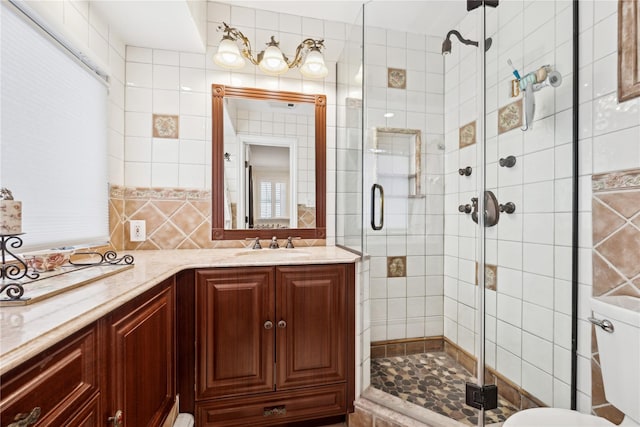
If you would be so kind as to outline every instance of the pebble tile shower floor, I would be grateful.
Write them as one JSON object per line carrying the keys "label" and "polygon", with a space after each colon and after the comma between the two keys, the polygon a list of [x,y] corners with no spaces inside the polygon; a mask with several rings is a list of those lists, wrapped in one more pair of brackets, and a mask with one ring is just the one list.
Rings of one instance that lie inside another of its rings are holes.
{"label": "pebble tile shower floor", "polygon": [[[478,425],[478,411],[465,404],[465,382],[476,382],[475,378],[464,368],[445,352],[430,352],[420,354],[372,359],[371,368],[371,385],[376,388],[387,393],[458,421],[470,425]],[[511,415],[518,411],[515,407],[500,396],[497,409],[485,412],[486,424],[503,422]]]}

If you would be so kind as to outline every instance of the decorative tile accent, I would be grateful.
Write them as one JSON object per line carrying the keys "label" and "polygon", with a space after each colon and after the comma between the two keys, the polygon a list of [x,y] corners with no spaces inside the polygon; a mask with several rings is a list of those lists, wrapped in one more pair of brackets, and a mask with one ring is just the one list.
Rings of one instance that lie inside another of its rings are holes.
{"label": "decorative tile accent", "polygon": [[497,291],[497,266],[493,265],[485,264],[485,288],[490,290]]}
{"label": "decorative tile accent", "polygon": [[406,277],[406,256],[393,256],[391,257],[387,257],[387,277]]}
{"label": "decorative tile accent", "polygon": [[314,228],[316,223],[316,211],[315,207],[309,207],[305,205],[300,204],[297,209],[298,213],[298,228]]}
{"label": "decorative tile accent", "polygon": [[[485,264],[485,288],[493,291],[497,290],[497,265]],[[476,262],[476,271],[475,284],[478,285],[479,283],[478,272],[479,264],[480,263]]]}
{"label": "decorative tile accent", "polygon": [[350,97],[346,97],[346,107],[352,109],[361,109],[362,107],[362,100],[357,98]]}
{"label": "decorative tile accent", "polygon": [[594,193],[602,191],[611,190],[634,189],[640,188],[640,169],[634,169],[636,170],[631,170],[607,173],[605,174],[593,175],[592,180],[592,188]]}
{"label": "decorative tile accent", "polygon": [[498,114],[498,134],[504,133],[508,131],[522,126],[523,115],[522,112],[523,111],[522,98],[499,109]]}
{"label": "decorative tile accent", "polygon": [[393,68],[388,68],[388,88],[406,89],[406,70]]}
{"label": "decorative tile accent", "polygon": [[179,116],[175,115],[165,115],[153,114],[153,137],[158,138],[168,138],[175,139],[179,138]]}
{"label": "decorative tile accent", "polygon": [[476,143],[476,121],[473,121],[459,128],[459,148],[461,149],[468,146]]}
{"label": "decorative tile accent", "polygon": [[[244,248],[248,243],[243,240],[211,241],[211,190],[203,190],[172,188],[147,188],[110,186],[109,221],[111,243],[115,250],[199,249],[212,248]],[[130,242],[127,234],[128,220],[141,219],[146,220],[147,240],[143,242]],[[304,239],[296,242],[296,246],[325,246],[325,240]],[[307,208],[305,219],[309,220],[310,212]],[[315,221],[315,210],[313,210],[313,221]]]}
{"label": "decorative tile accent", "polygon": [[417,354],[432,351],[444,351],[444,340],[442,336],[435,336],[433,337],[413,338],[396,340],[392,340],[371,342],[370,346],[371,350],[371,358],[387,357],[394,356],[401,356],[413,354]]}

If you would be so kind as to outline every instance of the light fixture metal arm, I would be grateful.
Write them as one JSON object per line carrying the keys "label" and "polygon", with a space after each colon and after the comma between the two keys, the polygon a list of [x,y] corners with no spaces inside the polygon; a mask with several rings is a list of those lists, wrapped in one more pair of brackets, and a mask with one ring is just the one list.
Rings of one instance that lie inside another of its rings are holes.
{"label": "light fixture metal arm", "polygon": [[224,37],[226,37],[234,41],[240,40],[243,46],[241,51],[242,55],[255,65],[258,65],[259,63],[258,59],[254,56],[249,39],[240,31],[237,29],[228,25],[223,21],[223,26],[218,26],[218,30],[225,33]]}
{"label": "light fixture metal arm", "polygon": [[303,57],[302,53],[304,48],[307,48],[307,50],[316,49],[320,49],[324,48],[324,40],[316,40],[309,38],[304,40],[297,46],[294,58],[290,63],[285,55],[285,59],[289,68],[293,68],[300,65],[302,61]]}

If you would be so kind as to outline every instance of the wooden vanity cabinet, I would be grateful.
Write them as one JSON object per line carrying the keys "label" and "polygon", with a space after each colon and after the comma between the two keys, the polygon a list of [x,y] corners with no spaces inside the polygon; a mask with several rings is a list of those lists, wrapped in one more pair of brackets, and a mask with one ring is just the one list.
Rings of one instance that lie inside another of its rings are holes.
{"label": "wooden vanity cabinet", "polygon": [[29,417],[33,422],[19,425],[56,426],[94,426],[89,416],[81,417],[81,414],[91,412],[92,408],[98,410],[99,400],[99,386],[98,327],[94,324],[68,338],[27,362],[3,375],[0,390],[0,425],[7,426]]}
{"label": "wooden vanity cabinet", "polygon": [[124,427],[161,426],[175,402],[175,300],[174,278],[171,278],[116,310],[105,318],[106,328],[106,370],[105,387],[106,391],[105,408],[105,418],[114,417],[118,411],[122,411]]}
{"label": "wooden vanity cabinet", "polygon": [[354,384],[354,264],[316,265],[209,269],[196,271],[195,305],[196,373],[195,411],[197,426],[266,426],[343,415],[353,410]]}
{"label": "wooden vanity cabinet", "polygon": [[170,278],[109,314],[3,375],[0,381],[0,426],[11,426],[14,422],[26,418],[38,407],[40,414],[34,422],[20,425],[80,427],[102,427],[115,425],[107,420],[119,410],[123,412],[123,427],[161,426],[175,403],[175,334],[174,279]]}

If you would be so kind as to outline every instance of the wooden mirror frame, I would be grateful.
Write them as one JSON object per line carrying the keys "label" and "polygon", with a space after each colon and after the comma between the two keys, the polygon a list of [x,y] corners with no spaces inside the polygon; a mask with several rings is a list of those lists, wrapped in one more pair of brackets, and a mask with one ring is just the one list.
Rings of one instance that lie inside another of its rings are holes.
{"label": "wooden mirror frame", "polygon": [[[240,240],[252,238],[269,239],[274,236],[279,239],[285,239],[289,237],[299,237],[305,239],[326,239],[326,95],[310,95],[293,92],[275,91],[251,88],[242,88],[213,84],[212,89],[212,208],[211,216],[212,240]],[[308,228],[224,229],[224,136],[223,113],[225,97],[229,97],[259,100],[273,100],[282,102],[305,103],[315,104],[315,186],[316,228]]]}
{"label": "wooden mirror frame", "polygon": [[638,37],[638,27],[640,23],[640,6],[637,0],[619,0],[618,5],[618,102],[622,102],[640,96],[640,62],[639,53],[640,47]]}

